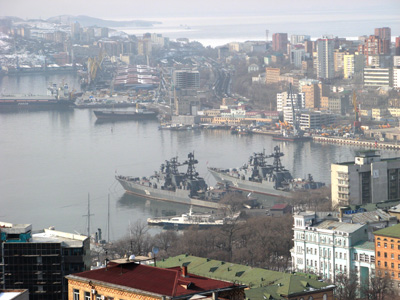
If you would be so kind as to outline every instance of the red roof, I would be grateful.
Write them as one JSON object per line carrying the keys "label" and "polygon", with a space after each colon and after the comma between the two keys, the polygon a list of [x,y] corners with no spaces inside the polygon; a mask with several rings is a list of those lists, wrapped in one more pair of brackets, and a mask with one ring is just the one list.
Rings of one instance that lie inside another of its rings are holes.
{"label": "red roof", "polygon": [[108,268],[104,268],[95,270],[87,271],[70,275],[72,277],[80,277],[84,279],[94,280],[127,287],[162,295],[173,297],[184,295],[189,295],[223,288],[236,287],[231,283],[212,279],[191,274],[188,273],[186,277],[182,276],[181,268],[177,267],[166,269],[143,265],[132,262],[124,264],[109,263]]}
{"label": "red roof", "polygon": [[288,205],[289,204],[275,204],[271,209],[279,210],[281,209],[285,209]]}

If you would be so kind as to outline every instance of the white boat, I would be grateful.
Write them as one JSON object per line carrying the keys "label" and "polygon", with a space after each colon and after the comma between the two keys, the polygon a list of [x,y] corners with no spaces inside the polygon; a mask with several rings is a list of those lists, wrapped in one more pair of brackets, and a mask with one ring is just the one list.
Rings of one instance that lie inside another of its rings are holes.
{"label": "white boat", "polygon": [[151,218],[146,219],[149,225],[154,225],[163,226],[166,228],[170,227],[179,229],[186,228],[192,226],[198,226],[202,228],[212,227],[217,226],[221,226],[225,224],[231,220],[236,219],[239,215],[229,218],[216,218],[210,214],[197,214],[193,212],[191,206],[189,213],[178,216],[169,217]]}

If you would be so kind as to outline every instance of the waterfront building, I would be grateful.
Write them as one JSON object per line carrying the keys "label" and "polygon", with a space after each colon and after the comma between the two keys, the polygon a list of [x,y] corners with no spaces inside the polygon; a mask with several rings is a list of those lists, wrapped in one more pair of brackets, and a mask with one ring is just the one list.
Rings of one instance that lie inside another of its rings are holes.
{"label": "waterfront building", "polygon": [[334,44],[332,39],[326,38],[322,38],[317,40],[317,78],[327,80],[334,78]]}
{"label": "waterfront building", "polygon": [[329,126],[335,123],[336,117],[335,119],[335,115],[318,111],[319,112],[302,112],[300,116],[300,128],[304,130],[305,129],[321,129],[323,125],[324,126]]}
{"label": "waterfront building", "polygon": [[388,87],[392,86],[392,69],[390,68],[386,68],[371,67],[367,68],[364,68],[363,75],[364,86],[367,87],[384,87],[384,86]]}
{"label": "waterfront building", "polygon": [[397,294],[400,295],[400,223],[374,232],[375,239],[376,259],[376,268],[378,276],[389,276],[394,282],[393,287],[397,290]]}
{"label": "waterfront building", "polygon": [[287,33],[274,33],[272,37],[272,47],[273,51],[285,53],[287,53],[288,38]]}
{"label": "waterfront building", "polygon": [[359,205],[386,201],[400,199],[400,158],[383,159],[373,150],[359,152],[354,161],[331,164],[331,195],[333,207],[352,205]]}
{"label": "waterfront building", "polygon": [[28,224],[15,224],[0,222],[1,244],[0,261],[2,261],[0,268],[0,278],[2,286],[6,288],[19,289],[28,289],[31,300],[38,300],[67,299],[67,282],[63,276],[90,269],[90,246],[89,238],[83,235],[66,233],[50,229],[46,229],[36,233],[32,233],[32,225]]}
{"label": "waterfront building", "polygon": [[291,250],[292,262],[293,271],[308,272],[321,275],[324,278],[334,281],[337,274],[343,274],[348,275],[351,269],[354,268],[353,263],[354,247],[360,243],[368,240],[367,225],[347,223],[329,219],[317,219],[316,212],[302,212],[294,215],[294,246]]}
{"label": "waterfront building", "polygon": [[333,300],[333,291],[336,286],[319,281],[317,276],[309,274],[298,274],[286,273],[248,266],[188,255],[180,255],[156,262],[158,267],[169,268],[176,266],[187,266],[190,273],[205,277],[244,284],[250,288],[245,289],[246,299],[272,299],[281,300],[306,299],[304,300],[314,299]]}
{"label": "waterfront building", "polygon": [[128,260],[124,263],[109,262],[106,267],[95,270],[88,271],[67,276],[68,282],[68,300],[91,299],[124,299],[128,300],[141,299],[181,299],[179,300],[200,298],[207,299],[217,299],[220,297],[224,299],[236,300],[240,300],[244,299],[244,291],[245,285],[218,280],[196,275],[188,271],[188,264],[180,266],[180,264],[167,269],[139,264]]}

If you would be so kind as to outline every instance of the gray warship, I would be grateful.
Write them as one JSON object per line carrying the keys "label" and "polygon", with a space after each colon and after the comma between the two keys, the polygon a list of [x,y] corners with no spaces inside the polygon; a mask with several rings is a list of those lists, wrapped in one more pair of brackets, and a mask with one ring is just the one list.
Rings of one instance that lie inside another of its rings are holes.
{"label": "gray warship", "polygon": [[[309,173],[307,179],[294,179],[289,171],[283,167],[280,159],[284,154],[280,150],[280,146],[275,146],[272,154],[266,156],[265,151],[258,153],[254,153],[250,158],[248,163],[239,168],[227,169],[209,167],[208,170],[219,183],[227,184],[231,188],[269,196],[273,196],[277,197],[281,196],[286,197],[290,196],[291,192],[302,190],[318,189],[325,185],[323,182],[315,182]],[[273,164],[267,164],[267,158],[273,158]]]}
{"label": "gray warship", "polygon": [[[195,171],[195,166],[198,162],[194,157],[194,153],[189,153],[187,160],[182,163],[178,163],[178,157],[174,157],[169,160],[166,160],[164,164],[161,164],[160,171],[156,171],[155,174],[149,177],[134,177],[118,175],[115,177],[128,193],[152,199],[167,201],[184,204],[217,209],[220,207],[219,201],[222,192],[220,190],[209,188],[202,177]],[[186,173],[181,173],[178,168],[187,164],[187,169]]]}

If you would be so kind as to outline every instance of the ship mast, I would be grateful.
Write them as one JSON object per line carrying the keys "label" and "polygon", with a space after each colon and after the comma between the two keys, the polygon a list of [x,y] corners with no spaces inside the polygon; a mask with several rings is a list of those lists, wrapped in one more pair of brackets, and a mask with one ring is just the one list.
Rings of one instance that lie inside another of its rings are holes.
{"label": "ship mast", "polygon": [[189,179],[194,179],[194,177],[198,176],[198,174],[195,169],[195,164],[199,163],[198,162],[194,157],[194,152],[188,154],[188,160],[183,163],[188,165],[187,173],[186,174]]}

